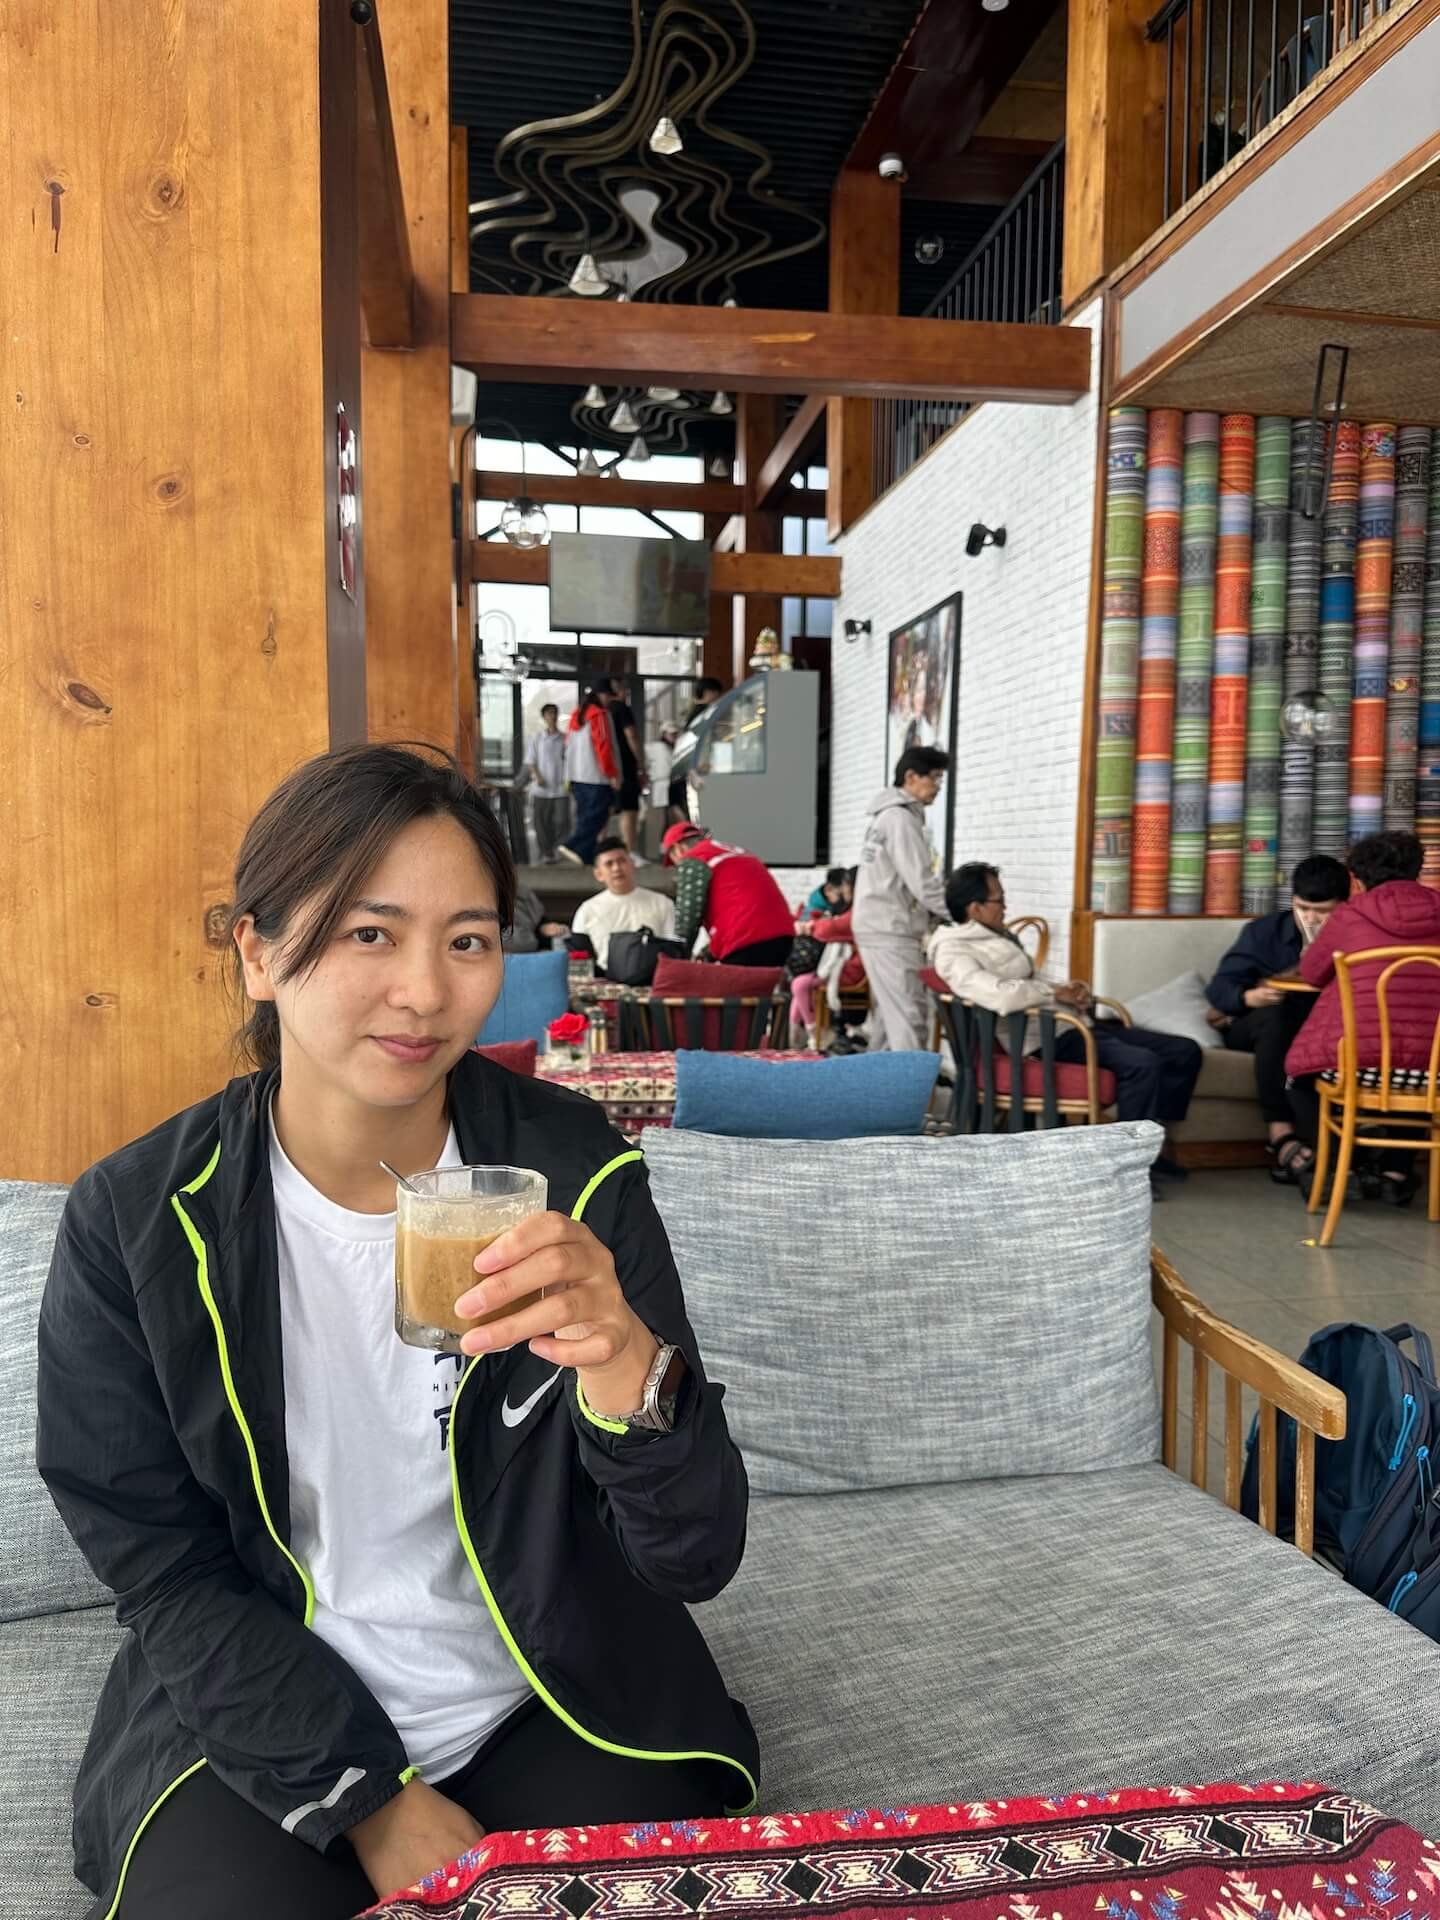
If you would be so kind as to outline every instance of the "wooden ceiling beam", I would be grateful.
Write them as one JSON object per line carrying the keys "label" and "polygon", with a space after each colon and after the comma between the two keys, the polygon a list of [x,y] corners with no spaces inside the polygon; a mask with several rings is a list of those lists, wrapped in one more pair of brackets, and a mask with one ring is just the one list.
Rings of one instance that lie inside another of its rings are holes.
{"label": "wooden ceiling beam", "polygon": [[452,295],[452,357],[489,380],[571,384],[640,382],[747,392],[1069,404],[1087,390],[1090,378],[1090,334],[1079,328],[780,310],[712,308],[495,295]]}
{"label": "wooden ceiling beam", "polygon": [[[842,564],[838,556],[812,556],[759,552],[751,553],[719,552],[712,554],[711,591],[716,594],[765,594],[828,598],[839,597]],[[470,573],[471,580],[530,585],[549,584],[549,548],[518,549],[498,540],[471,542]]]}
{"label": "wooden ceiling beam", "polygon": [[761,510],[773,510],[786,504],[790,493],[797,491],[790,486],[794,474],[807,464],[811,454],[819,448],[825,428],[826,406],[823,396],[812,395],[805,398],[759,468],[754,489],[754,506]]}
{"label": "wooden ceiling beam", "polygon": [[[696,483],[638,480],[597,476],[529,474],[524,485],[532,498],[544,504],[584,507],[628,507],[653,511],[683,511],[730,514],[739,511],[743,503],[743,489],[732,482],[706,480]],[[514,498],[521,485],[519,473],[480,470],[476,479],[477,499],[503,502]]]}
{"label": "wooden ceiling beam", "polygon": [[359,225],[360,298],[367,343],[375,349],[407,349],[414,346],[414,275],[408,227],[379,23],[374,15],[356,33],[358,136],[356,189]]}

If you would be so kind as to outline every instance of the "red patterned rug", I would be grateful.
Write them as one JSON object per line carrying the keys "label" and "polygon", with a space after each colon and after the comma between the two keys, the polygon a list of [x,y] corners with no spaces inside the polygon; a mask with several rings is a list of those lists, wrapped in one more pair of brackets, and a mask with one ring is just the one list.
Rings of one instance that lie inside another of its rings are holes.
{"label": "red patterned rug", "polygon": [[1440,1915],[1440,1850],[1411,1829],[1318,1784],[1139,1789],[1047,1799],[497,1834],[461,1861],[370,1912],[379,1920],[745,1920],[912,1920],[964,1914],[967,1920],[1436,1920]]}

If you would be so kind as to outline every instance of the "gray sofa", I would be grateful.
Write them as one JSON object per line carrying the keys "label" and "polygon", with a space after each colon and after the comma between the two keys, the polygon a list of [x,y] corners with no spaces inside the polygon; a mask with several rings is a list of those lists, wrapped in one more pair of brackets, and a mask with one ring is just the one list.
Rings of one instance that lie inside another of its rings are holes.
{"label": "gray sofa", "polygon": [[[735,1692],[747,1701],[763,1744],[762,1807],[901,1806],[1215,1779],[1321,1778],[1421,1827],[1440,1825],[1440,1649],[1300,1555],[1189,1487],[1160,1466],[1147,1273],[1149,1127],[1113,1126],[1010,1138],[767,1144],[652,1132],[646,1151],[711,1371],[729,1384],[728,1408],[754,1484],[749,1545],[740,1575],[700,1618]],[[68,1792],[118,1628],[33,1473],[33,1323],[63,1190],[0,1183],[0,1499],[6,1551],[0,1569],[0,1749],[4,1778],[0,1871],[7,1911],[79,1920],[88,1900],[69,1875]]]}

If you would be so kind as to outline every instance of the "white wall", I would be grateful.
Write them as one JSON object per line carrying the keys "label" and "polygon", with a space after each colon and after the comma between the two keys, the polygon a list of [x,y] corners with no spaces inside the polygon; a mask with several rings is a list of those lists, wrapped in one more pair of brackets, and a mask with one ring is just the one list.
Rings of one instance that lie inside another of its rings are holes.
{"label": "white wall", "polygon": [[[1065,968],[1073,878],[1097,449],[1100,309],[1098,302],[1075,320],[1094,329],[1091,393],[1069,408],[988,403],[966,419],[842,538],[842,592],[834,620],[831,860],[852,865],[858,857],[869,802],[890,777],[884,763],[888,633],[958,590],[963,591],[957,757],[954,769],[956,862],[982,858],[1003,868],[1011,911],[1045,914],[1052,927],[1050,973]],[[1007,547],[969,559],[963,548],[975,520],[1007,529]],[[872,634],[850,644],[841,631],[844,619],[870,620]]]}

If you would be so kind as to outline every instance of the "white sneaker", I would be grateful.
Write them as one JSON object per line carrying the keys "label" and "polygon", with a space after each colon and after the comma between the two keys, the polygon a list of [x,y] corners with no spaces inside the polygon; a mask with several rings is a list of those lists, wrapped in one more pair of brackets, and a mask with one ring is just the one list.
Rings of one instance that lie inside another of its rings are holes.
{"label": "white sneaker", "polygon": [[567,845],[562,845],[558,850],[561,857],[574,865],[583,867],[585,863],[579,855]]}

